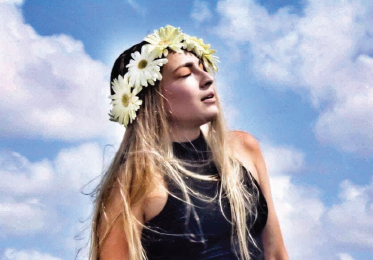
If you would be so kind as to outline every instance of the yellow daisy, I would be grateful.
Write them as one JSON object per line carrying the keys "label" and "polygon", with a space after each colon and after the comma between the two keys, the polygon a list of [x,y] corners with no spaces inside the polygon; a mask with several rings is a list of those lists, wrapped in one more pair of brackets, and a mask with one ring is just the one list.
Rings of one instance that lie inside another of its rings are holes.
{"label": "yellow daisy", "polygon": [[191,51],[195,54],[200,58],[202,58],[204,65],[208,71],[212,71],[217,72],[218,68],[216,63],[219,62],[219,58],[213,55],[216,51],[212,49],[210,49],[210,44],[204,44],[203,39],[195,37],[195,36],[192,37],[184,33],[184,37],[183,48],[189,51]]}
{"label": "yellow daisy", "polygon": [[209,50],[205,50],[202,55],[202,59],[205,67],[206,67],[209,72],[217,72],[218,70],[218,68],[217,63],[220,62],[218,57],[214,55],[213,55],[216,51],[212,49],[207,49]]}
{"label": "yellow daisy", "polygon": [[111,103],[113,107],[109,114],[110,120],[118,122],[126,127],[128,123],[132,123],[132,122],[136,117],[136,111],[139,109],[142,102],[137,95],[142,88],[134,88],[131,93],[131,88],[128,83],[128,73],[123,77],[119,74],[118,78],[113,80],[112,85],[113,90],[115,93],[114,95],[110,95],[109,98],[112,99]]}
{"label": "yellow daisy", "polygon": [[180,53],[182,52],[181,47],[182,47],[181,42],[183,39],[183,34],[180,29],[181,28],[176,28],[170,25],[166,25],[164,28],[162,27],[157,31],[156,29],[153,34],[147,36],[147,37],[143,40],[148,42],[156,52],[158,57],[161,58],[163,53],[165,58],[166,56],[167,58],[168,52],[167,47],[174,51]]}
{"label": "yellow daisy", "polygon": [[209,48],[209,45],[203,43],[203,40],[198,38],[194,36],[192,37],[186,34],[184,34],[184,41],[182,45],[184,49],[185,49],[190,52],[192,51],[194,53],[200,58],[201,57],[203,52]]}

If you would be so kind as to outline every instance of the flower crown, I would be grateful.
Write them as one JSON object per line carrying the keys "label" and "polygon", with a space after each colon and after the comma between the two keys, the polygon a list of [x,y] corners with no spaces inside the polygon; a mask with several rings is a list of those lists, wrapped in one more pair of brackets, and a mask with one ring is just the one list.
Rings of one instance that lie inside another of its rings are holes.
{"label": "flower crown", "polygon": [[141,53],[137,51],[131,54],[132,58],[127,66],[128,72],[123,76],[120,75],[112,81],[112,88],[115,94],[109,96],[113,108],[109,114],[111,121],[118,122],[126,127],[130,123],[136,118],[136,112],[142,104],[142,102],[137,95],[141,91],[143,87],[148,87],[148,85],[155,85],[155,81],[163,79],[159,69],[168,62],[167,57],[169,49],[181,54],[183,49],[194,53],[198,58],[202,60],[204,66],[210,74],[219,71],[216,63],[220,60],[213,55],[216,51],[210,48],[210,44],[204,44],[202,39],[195,38],[183,33],[179,28],[168,25],[155,31],[144,39],[148,44],[142,46]]}

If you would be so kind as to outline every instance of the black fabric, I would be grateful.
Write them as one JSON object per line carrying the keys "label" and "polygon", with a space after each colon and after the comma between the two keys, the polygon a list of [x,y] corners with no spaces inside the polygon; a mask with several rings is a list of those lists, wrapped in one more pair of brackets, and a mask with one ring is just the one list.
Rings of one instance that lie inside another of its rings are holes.
{"label": "black fabric", "polygon": [[[186,203],[169,195],[165,206],[157,216],[144,224],[152,229],[143,228],[142,242],[147,254],[149,260],[161,259],[218,260],[229,260],[238,259],[233,250],[234,246],[231,245],[231,225],[224,217],[221,211],[217,196],[213,202],[205,202],[191,195],[192,202],[195,206],[188,219]],[[190,142],[178,143],[173,143],[174,152],[177,157],[193,164],[193,166],[187,166],[188,169],[204,175],[214,175],[218,177],[219,181],[212,182],[199,180],[185,177],[186,184],[194,190],[211,198],[215,197],[220,190],[220,180],[216,166],[213,162],[206,164],[211,156],[211,152],[201,132],[200,136],[196,139]],[[249,250],[252,254],[252,260],[259,260],[264,259],[261,235],[266,223],[268,212],[266,200],[260,190],[258,183],[252,178],[259,191],[259,197],[257,206],[258,216],[253,225],[249,219],[247,224],[250,228],[250,232],[259,247],[259,250],[249,243]],[[172,181],[166,178],[169,191],[183,199],[182,193]],[[231,219],[229,200],[223,196],[222,202],[223,206],[223,210],[227,218]],[[253,189],[252,182],[247,177],[245,181],[250,192]],[[249,176],[244,167],[244,175]],[[238,250],[238,243],[235,244]]]}

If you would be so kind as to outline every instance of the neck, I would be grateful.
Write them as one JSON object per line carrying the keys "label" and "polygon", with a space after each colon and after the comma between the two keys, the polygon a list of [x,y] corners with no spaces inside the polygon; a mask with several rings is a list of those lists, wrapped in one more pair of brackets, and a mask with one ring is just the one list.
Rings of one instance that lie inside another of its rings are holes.
{"label": "neck", "polygon": [[186,142],[197,139],[199,137],[201,129],[199,128],[201,127],[187,128],[183,127],[182,129],[180,126],[180,128],[173,126],[170,133],[171,137],[171,140],[174,142]]}

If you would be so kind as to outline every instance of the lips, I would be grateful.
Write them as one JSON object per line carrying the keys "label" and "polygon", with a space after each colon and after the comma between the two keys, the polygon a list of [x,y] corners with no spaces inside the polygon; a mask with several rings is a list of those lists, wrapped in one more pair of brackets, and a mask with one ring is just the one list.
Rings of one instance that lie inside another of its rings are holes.
{"label": "lips", "polygon": [[214,98],[214,94],[215,93],[211,92],[209,93],[200,100],[203,101],[208,99],[213,98]]}

